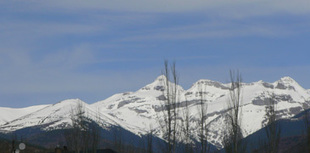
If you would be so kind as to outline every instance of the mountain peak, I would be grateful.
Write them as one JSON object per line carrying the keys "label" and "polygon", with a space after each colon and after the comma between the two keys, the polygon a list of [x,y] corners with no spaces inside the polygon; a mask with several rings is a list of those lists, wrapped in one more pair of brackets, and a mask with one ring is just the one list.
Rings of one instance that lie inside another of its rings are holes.
{"label": "mountain peak", "polygon": [[199,80],[195,83],[202,84],[200,83],[204,84],[213,83],[217,83],[219,82],[207,79],[201,79]]}
{"label": "mountain peak", "polygon": [[294,79],[288,76],[284,76],[286,77],[283,77],[279,80],[286,83],[292,83],[296,82]]}
{"label": "mountain peak", "polygon": [[302,88],[295,80],[290,77],[286,76],[287,77],[283,77],[279,80],[274,83],[276,87],[276,88],[281,89],[290,89],[295,90],[297,86],[297,88]]}
{"label": "mountain peak", "polygon": [[69,99],[61,101],[60,101],[57,103],[53,104],[53,106],[57,106],[56,105],[59,107],[65,107],[72,106],[70,107],[77,106],[79,103],[83,105],[87,104],[83,101],[77,98],[78,99]]}
{"label": "mountain peak", "polygon": [[288,86],[294,86],[298,85],[299,87],[299,85],[293,78],[286,76],[284,77],[283,77],[279,80],[275,82],[278,84],[282,84]]}
{"label": "mountain peak", "polygon": [[[152,90],[161,91],[161,92],[165,90],[166,88],[166,77],[165,75],[161,75],[159,76],[151,83],[147,85],[140,89],[141,92],[141,90],[143,91],[147,91]],[[177,88],[181,91],[185,90],[179,85],[177,85]],[[171,86],[175,84],[174,83],[169,81],[168,79],[168,83],[170,87]]]}
{"label": "mountain peak", "polygon": [[163,75],[158,76],[154,81],[164,81],[166,78],[166,76],[162,74]]}
{"label": "mountain peak", "polygon": [[218,88],[226,89],[227,87],[221,83],[219,82],[207,79],[201,79],[199,80],[192,85],[192,88],[203,86],[210,86]]}
{"label": "mountain peak", "polygon": [[157,90],[163,91],[164,89],[164,82],[166,79],[167,78],[163,75],[158,76],[152,83],[151,83],[147,85],[140,89],[142,91]]}
{"label": "mountain peak", "polygon": [[55,104],[66,103],[74,103],[81,102],[81,100],[77,98],[75,99],[68,99],[60,101],[57,103]]}

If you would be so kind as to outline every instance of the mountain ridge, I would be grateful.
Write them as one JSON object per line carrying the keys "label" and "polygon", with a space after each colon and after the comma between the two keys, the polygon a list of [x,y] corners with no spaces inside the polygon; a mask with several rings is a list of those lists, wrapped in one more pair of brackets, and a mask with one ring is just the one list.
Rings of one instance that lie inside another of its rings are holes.
{"label": "mountain ridge", "polygon": [[[55,104],[48,105],[40,110],[35,110],[36,115],[31,113],[20,117],[14,120],[6,122],[6,124],[0,124],[0,131],[8,132],[31,126],[42,125],[53,122],[43,129],[50,130],[61,128],[70,128],[70,110],[78,101],[84,104],[90,118],[95,119],[96,113],[100,112],[100,116],[103,116],[102,123],[103,128],[111,126],[119,126],[138,135],[142,135],[147,134],[149,130],[155,130],[156,136],[162,138],[163,134],[159,127],[157,118],[163,115],[161,107],[165,98],[163,94],[165,90],[165,76],[161,75],[151,83],[133,92],[128,92],[115,94],[103,100],[88,104],[78,99],[73,99],[65,100]],[[261,124],[264,120],[264,114],[265,106],[272,93],[274,94],[278,103],[278,114],[279,118],[289,118],[302,111],[305,104],[309,108],[310,98],[310,90],[302,88],[295,80],[289,77],[283,77],[272,83],[260,81],[249,83],[242,83],[243,89],[242,107],[244,116],[242,127],[244,136],[249,135],[262,128]],[[224,113],[228,110],[227,102],[229,94],[230,83],[225,84],[220,82],[206,79],[200,79],[194,83],[189,89],[185,90],[180,86],[178,86],[179,93],[180,111],[184,110],[184,103],[186,99],[189,103],[190,115],[192,119],[191,125],[191,129],[195,131],[195,125],[198,119],[197,107],[197,103],[200,99],[199,92],[203,91],[204,96],[208,104],[208,116],[207,120],[210,130],[210,135],[207,140],[219,148],[222,148],[221,140],[224,132],[222,128],[225,124]],[[194,133],[193,138],[197,139],[197,133]],[[62,112],[62,115],[57,115],[57,113]],[[68,106],[63,103],[67,102]],[[50,113],[42,113],[43,111]]]}

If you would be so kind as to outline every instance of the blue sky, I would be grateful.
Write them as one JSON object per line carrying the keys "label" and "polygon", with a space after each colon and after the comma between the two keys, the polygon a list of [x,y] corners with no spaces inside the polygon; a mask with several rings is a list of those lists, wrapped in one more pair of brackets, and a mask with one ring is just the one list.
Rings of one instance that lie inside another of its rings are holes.
{"label": "blue sky", "polygon": [[180,84],[186,89],[199,79],[210,79],[227,83],[229,69],[240,69],[245,82],[263,80],[269,82],[273,82],[284,76],[291,76],[306,89],[310,89],[310,49],[309,45],[310,35],[310,2],[306,0],[238,0],[234,1],[198,0],[152,0],[148,1],[136,0],[127,1],[115,0],[94,0],[86,1],[82,0],[28,1],[14,0],[16,1],[0,1],[0,106],[9,107],[23,107],[32,105],[53,103],[70,98],[79,98],[89,103],[102,100],[116,93],[128,91],[134,91],[153,81],[162,72],[164,60],[176,61],[178,72],[180,76]]}

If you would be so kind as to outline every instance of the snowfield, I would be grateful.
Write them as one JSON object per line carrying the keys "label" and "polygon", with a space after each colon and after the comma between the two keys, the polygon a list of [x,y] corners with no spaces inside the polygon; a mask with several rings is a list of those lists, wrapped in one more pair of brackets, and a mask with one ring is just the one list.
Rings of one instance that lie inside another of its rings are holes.
{"label": "snowfield", "polygon": [[[78,99],[73,99],[65,100],[55,104],[35,106],[20,109],[8,108],[0,108],[0,131],[5,132],[9,132],[28,127],[37,126],[41,126],[43,130],[50,130],[62,128],[69,128],[71,125],[71,113],[78,103],[82,104],[88,117],[99,122],[98,124],[105,128],[113,125],[122,127],[138,135],[146,134],[149,130],[155,130],[157,137],[162,137],[163,134],[159,125],[159,120],[163,115],[163,111],[161,108],[165,98],[163,94],[166,90],[163,81],[165,76],[159,76],[155,81],[134,92],[129,92],[116,94],[104,100],[92,104],[88,104]],[[308,108],[310,101],[310,91],[303,88],[295,81],[289,77],[284,77],[279,80],[272,83],[261,81],[250,83],[242,83],[242,113],[243,117],[242,122],[243,135],[246,136],[253,133],[261,128],[264,121],[265,109],[266,104],[271,95],[274,94],[278,104],[277,106],[279,118],[289,118],[302,111],[304,107]],[[197,104],[200,98],[199,93],[203,89],[204,97],[208,104],[208,116],[207,120],[210,131],[208,140],[219,148],[223,147],[221,143],[223,136],[225,124],[225,114],[228,108],[229,94],[229,90],[230,84],[225,84],[211,80],[201,79],[193,84],[188,90],[184,90],[181,86],[178,86],[180,107],[178,109],[181,115],[178,117],[183,118],[182,113],[184,110],[184,101],[188,100],[191,122],[191,129],[193,132],[193,137],[197,139],[197,134],[196,129],[198,117],[198,108]],[[99,114],[100,120],[97,119]]]}

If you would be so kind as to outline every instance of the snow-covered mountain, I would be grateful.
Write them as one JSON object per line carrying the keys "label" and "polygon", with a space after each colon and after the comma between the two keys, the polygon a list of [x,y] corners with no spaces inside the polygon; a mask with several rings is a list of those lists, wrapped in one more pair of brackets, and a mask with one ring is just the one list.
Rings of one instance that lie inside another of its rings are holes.
{"label": "snow-covered mountain", "polygon": [[[262,123],[264,120],[265,110],[265,106],[272,94],[274,94],[278,104],[277,106],[279,118],[289,118],[302,111],[303,106],[308,106],[310,102],[310,95],[308,91],[303,88],[295,81],[289,77],[284,77],[273,83],[269,83],[261,81],[250,83],[244,83],[242,90],[242,97],[243,105],[242,104],[243,119],[242,126],[244,137],[262,128]],[[131,124],[135,126],[134,130],[139,129],[140,133],[145,133],[151,128],[155,129],[160,137],[162,134],[158,125],[158,118],[162,115],[160,107],[163,103],[164,98],[163,93],[165,89],[163,82],[163,76],[160,76],[152,83],[142,88],[135,92],[117,94],[105,100],[92,104],[93,107],[99,108],[101,112],[105,112],[114,117],[120,120],[124,123]],[[191,128],[195,134],[196,124],[198,120],[198,111],[197,104],[200,98],[199,93],[203,89],[204,97],[208,104],[208,117],[207,121],[210,127],[210,132],[209,141],[220,148],[222,146],[221,142],[224,130],[224,114],[228,110],[227,102],[229,98],[229,90],[230,84],[224,84],[219,82],[208,80],[200,80],[195,83],[188,90],[184,90],[179,86],[180,94],[180,113],[184,107],[184,102],[186,98],[190,105],[189,107],[191,118]]]}
{"label": "snow-covered mountain", "polygon": [[[85,116],[95,121],[100,122],[100,125],[104,126],[109,125],[114,125],[116,124],[110,116],[105,114],[102,112],[98,112],[94,109],[88,104],[78,99],[69,99],[50,105],[38,110],[34,110],[26,115],[20,117],[11,121],[1,125],[0,130],[4,132],[8,132],[18,130],[26,127],[39,126],[44,130],[52,130],[56,129],[69,128],[72,124],[71,118],[79,104],[83,107],[83,111],[85,111]],[[100,116],[99,120],[97,116]]]}
{"label": "snow-covered mountain", "polygon": [[33,106],[22,108],[14,108],[0,107],[0,125],[4,124],[8,122],[18,118],[20,117],[36,111],[41,109],[49,105],[36,105],[38,106]]}
{"label": "snow-covered mountain", "polygon": [[[100,118],[100,125],[104,127],[114,125],[119,126],[137,135],[145,134],[150,130],[155,130],[156,135],[162,138],[162,133],[159,127],[158,120],[163,115],[161,107],[165,98],[163,94],[165,90],[164,81],[164,76],[159,76],[155,81],[134,92],[129,92],[116,94],[104,100],[92,104],[88,104],[78,99],[72,99],[63,101],[52,105],[44,106],[35,106],[27,112],[19,116],[9,117],[10,113],[2,112],[0,121],[5,119],[5,121],[0,123],[0,131],[9,132],[27,127],[40,126],[45,130],[50,130],[62,128],[67,128],[71,126],[70,114],[71,110],[79,103],[83,104],[87,116],[95,120],[99,113]],[[272,93],[277,100],[278,118],[289,118],[302,111],[303,108],[309,108],[310,100],[310,92],[302,87],[290,77],[284,77],[279,80],[272,83],[261,81],[250,83],[243,83],[242,94],[242,99],[243,103],[242,108],[243,115],[242,126],[244,136],[249,135],[262,128],[262,123],[264,120],[265,106]],[[207,122],[209,123],[210,133],[208,141],[220,148],[224,130],[224,114],[228,110],[227,102],[229,98],[229,90],[230,84],[224,84],[219,82],[208,80],[200,80],[195,83],[188,90],[184,90],[181,86],[178,86],[180,107],[179,106],[180,113],[184,108],[185,99],[189,102],[189,106],[191,121],[191,128],[194,134],[193,137],[197,139],[196,127],[196,123],[198,119],[198,102],[200,98],[199,93],[203,89],[204,97],[208,104],[208,115]],[[8,108],[0,108],[1,109],[10,109]]]}

